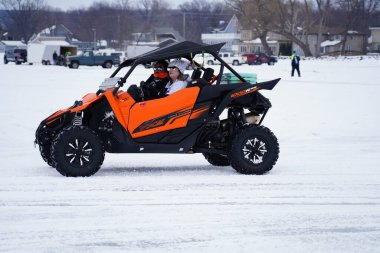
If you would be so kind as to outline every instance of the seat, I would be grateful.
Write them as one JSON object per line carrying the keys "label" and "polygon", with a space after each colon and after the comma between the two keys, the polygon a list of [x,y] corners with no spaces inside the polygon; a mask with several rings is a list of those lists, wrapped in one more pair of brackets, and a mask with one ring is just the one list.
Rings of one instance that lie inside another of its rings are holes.
{"label": "seat", "polygon": [[203,72],[199,69],[195,69],[192,74],[191,79],[192,81],[188,83],[187,87],[197,87],[202,88],[209,85],[209,84],[213,77],[214,71],[214,69],[210,68],[205,68],[204,71],[202,78],[200,78],[202,73]]}
{"label": "seat", "polygon": [[207,82],[210,82],[212,80],[214,72],[214,69],[210,68],[206,68],[204,71],[202,78],[204,80]]}
{"label": "seat", "polygon": [[201,69],[198,68],[194,70],[191,76],[191,80],[195,80],[200,78],[202,74],[202,73]]}
{"label": "seat", "polygon": [[208,85],[208,82],[203,79],[199,78],[189,83],[187,87],[197,87],[202,88]]}

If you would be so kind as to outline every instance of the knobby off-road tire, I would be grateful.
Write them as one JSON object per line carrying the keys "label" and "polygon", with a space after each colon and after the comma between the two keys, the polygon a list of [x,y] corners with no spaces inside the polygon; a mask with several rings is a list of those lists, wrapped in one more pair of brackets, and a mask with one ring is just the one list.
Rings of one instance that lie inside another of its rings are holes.
{"label": "knobby off-road tire", "polygon": [[244,174],[252,174],[261,175],[271,170],[278,160],[279,154],[279,146],[278,141],[274,134],[267,128],[263,126],[248,126],[235,134],[230,144],[229,157],[231,162],[231,166],[238,172]]}
{"label": "knobby off-road tire", "polygon": [[54,163],[51,157],[51,143],[44,145],[39,145],[39,148],[41,156],[43,159],[49,166],[54,167]]}
{"label": "knobby off-road tire", "polygon": [[203,155],[210,164],[216,166],[228,166],[230,165],[230,161],[228,157],[220,154],[204,153],[203,154]]}
{"label": "knobby off-road tire", "polygon": [[95,174],[100,168],[104,160],[105,150],[104,146],[102,142],[95,132],[88,128],[83,126],[70,126],[70,127],[63,129],[56,137],[53,141],[51,151],[51,157],[58,172],[63,175],[69,177],[86,177]]}

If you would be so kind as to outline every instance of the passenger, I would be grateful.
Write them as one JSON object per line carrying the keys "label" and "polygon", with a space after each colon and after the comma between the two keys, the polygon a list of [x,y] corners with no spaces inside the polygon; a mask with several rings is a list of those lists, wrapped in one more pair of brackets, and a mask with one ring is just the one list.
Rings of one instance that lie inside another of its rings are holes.
{"label": "passenger", "polygon": [[165,87],[165,96],[170,95],[182,89],[187,87],[188,82],[186,81],[188,77],[184,74],[184,72],[189,63],[185,61],[178,59],[177,59],[170,62],[168,67],[170,80]]}
{"label": "passenger", "polygon": [[154,73],[144,82],[140,83],[141,90],[142,88],[144,94],[144,98],[149,99],[154,99],[159,98],[164,96],[164,92],[166,84],[169,82],[168,70],[167,69],[168,65],[167,61],[163,60],[154,63],[153,68]]}

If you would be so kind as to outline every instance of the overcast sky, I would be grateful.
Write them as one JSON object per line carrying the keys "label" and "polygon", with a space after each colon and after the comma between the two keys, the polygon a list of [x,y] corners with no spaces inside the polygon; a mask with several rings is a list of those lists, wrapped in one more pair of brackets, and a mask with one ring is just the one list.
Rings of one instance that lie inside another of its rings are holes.
{"label": "overcast sky", "polygon": [[[73,8],[88,7],[94,2],[106,2],[113,3],[117,0],[45,0],[48,5],[59,8],[65,11]],[[187,1],[188,0],[167,0],[165,1],[174,7],[177,7],[178,5],[183,3]],[[136,5],[138,0],[131,0],[132,4],[132,5]]]}

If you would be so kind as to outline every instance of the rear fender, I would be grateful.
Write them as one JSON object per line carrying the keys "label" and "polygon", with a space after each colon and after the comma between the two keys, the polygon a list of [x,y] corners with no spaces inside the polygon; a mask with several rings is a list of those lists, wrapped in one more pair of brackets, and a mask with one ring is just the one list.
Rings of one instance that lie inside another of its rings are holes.
{"label": "rear fender", "polygon": [[269,81],[255,84],[256,85],[248,84],[243,86],[236,89],[232,91],[223,99],[218,108],[212,118],[215,119],[220,116],[220,115],[228,105],[237,106],[247,108],[251,108],[257,105],[259,101],[261,106],[265,109],[269,109],[271,106],[270,101],[258,92],[260,90],[272,90],[275,86],[280,80],[280,78],[273,80]]}

